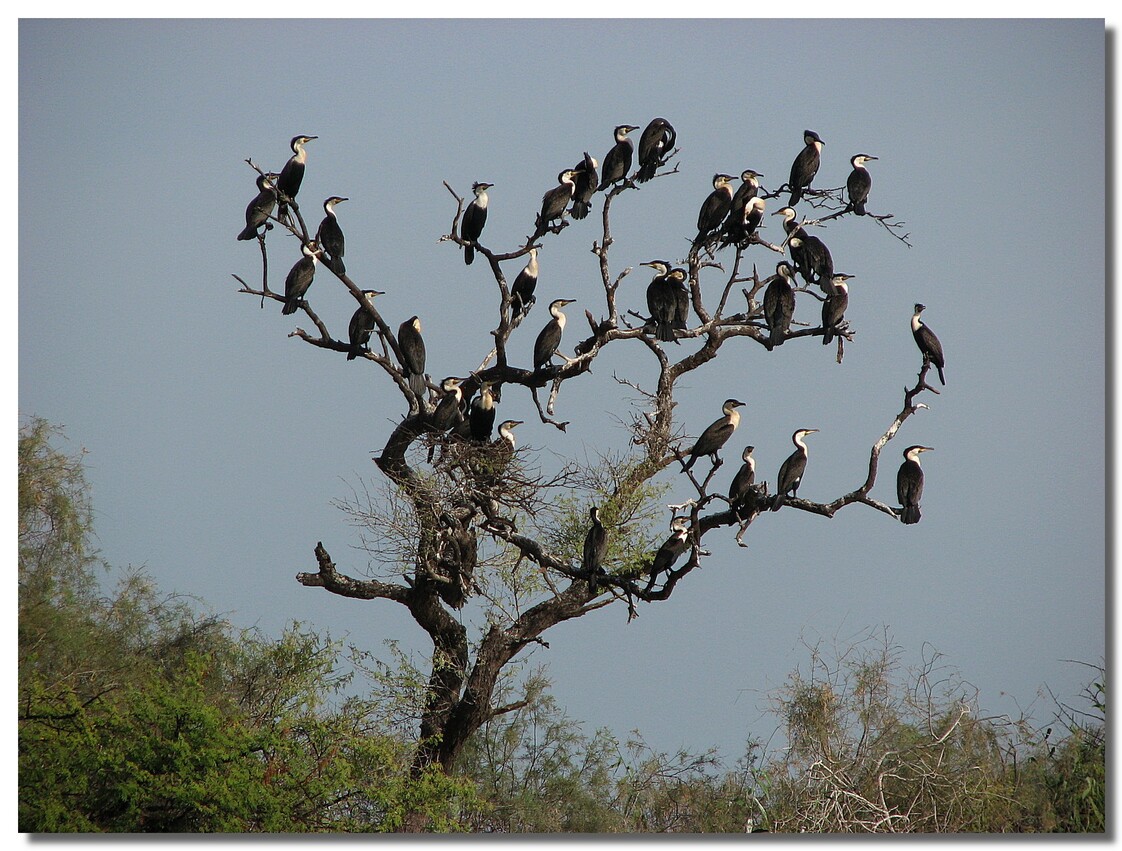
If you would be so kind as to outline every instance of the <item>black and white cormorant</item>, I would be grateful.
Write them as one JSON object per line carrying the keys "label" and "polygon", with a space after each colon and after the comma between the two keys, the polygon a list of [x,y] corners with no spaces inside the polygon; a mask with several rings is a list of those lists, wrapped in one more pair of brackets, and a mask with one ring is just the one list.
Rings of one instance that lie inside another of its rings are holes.
{"label": "black and white cormorant", "polygon": [[799,429],[791,436],[796,449],[781,465],[777,482],[777,492],[772,507],[773,512],[779,510],[788,495],[797,498],[797,491],[801,483],[808,462],[808,452],[804,439],[810,434],[818,432],[818,429]]}
{"label": "black and white cormorant", "polygon": [[848,306],[849,297],[847,281],[851,280],[853,276],[842,273],[834,275],[831,281],[831,291],[826,297],[822,305],[823,346],[832,342]]}
{"label": "black and white cormorant", "polygon": [[[765,211],[766,202],[764,198],[757,196],[750,199],[738,212],[734,206],[730,213],[723,232],[723,245],[734,245],[741,248],[746,247],[750,240],[758,229],[762,221]],[[732,220],[736,216],[736,221]]]}
{"label": "black and white cormorant", "polygon": [[[801,240],[807,236],[805,229],[797,220],[797,214],[793,207],[785,206],[771,215],[783,215],[783,227],[788,241],[793,237],[797,237]],[[796,269],[806,266],[801,243],[798,249],[790,249],[793,264]]]}
{"label": "black and white cormorant", "polygon": [[549,311],[552,317],[539,334],[535,342],[533,363],[535,371],[539,370],[549,365],[560,344],[567,319],[561,309],[575,300],[571,299],[556,299],[549,305]]}
{"label": "black and white cormorant", "polygon": [[776,275],[771,281],[765,291],[763,299],[763,309],[765,321],[770,332],[767,346],[769,350],[782,343],[789,331],[795,307],[795,293],[792,285],[793,269],[786,261],[781,261],[776,267]]}
{"label": "black and white cormorant", "polygon": [[625,179],[631,168],[633,157],[633,144],[628,137],[629,133],[640,128],[634,125],[623,124],[616,127],[614,131],[615,144],[604,158],[601,174],[600,192],[606,190],[613,184]]}
{"label": "black and white cormorant", "polygon": [[582,555],[582,571],[587,576],[590,591],[594,593],[597,589],[597,577],[603,573],[602,563],[607,551],[608,541],[607,530],[602,524],[597,506],[592,506],[589,512],[592,523],[585,537]]}
{"label": "black and white cormorant", "polygon": [[821,239],[811,234],[791,235],[788,240],[792,258],[799,272],[808,284],[816,284],[828,292],[830,282],[834,274],[833,260],[830,251]]}
{"label": "black and white cormorant", "polygon": [[538,282],[539,272],[539,266],[537,258],[538,250],[535,246],[529,249],[529,259],[526,265],[517,275],[512,286],[510,307],[512,325],[517,326],[529,311],[536,300],[534,293]]}
{"label": "black and white cormorant", "polygon": [[463,396],[461,386],[462,380],[454,377],[447,377],[441,383],[442,394],[431,415],[431,422],[438,431],[447,431],[456,427],[462,420],[461,404]]}
{"label": "black and white cormorant", "polygon": [[[745,208],[752,199],[758,197],[759,187],[759,178],[763,175],[751,169],[745,169],[741,175],[741,183],[733,196],[728,218],[722,231],[722,246],[739,245],[747,238],[742,232],[745,215]],[[759,208],[762,215],[763,206]]]}
{"label": "black and white cormorant", "polygon": [[671,266],[666,261],[656,260],[640,264],[655,269],[655,276],[649,284],[646,291],[646,298],[649,315],[654,326],[656,339],[667,342],[676,340],[674,330],[679,311],[677,289],[670,278]]}
{"label": "black and white cormorant", "polygon": [[542,198],[541,210],[536,219],[533,240],[541,237],[550,228],[550,222],[563,219],[564,215],[575,190],[574,177],[576,172],[572,169],[568,169],[558,174],[558,185],[547,191]]}
{"label": "black and white cormorant", "polygon": [[473,262],[475,253],[475,243],[479,238],[486,222],[488,202],[487,189],[492,188],[493,184],[482,182],[474,182],[472,188],[474,196],[465,211],[461,222],[461,238],[467,243],[464,247],[464,262],[469,265]]}
{"label": "black and white cormorant", "polygon": [[421,323],[418,316],[414,315],[401,324],[398,331],[398,345],[402,360],[403,374],[410,388],[420,401],[426,389],[425,373],[426,361],[426,349],[422,334]]}
{"label": "black and white cormorant", "polygon": [[494,395],[489,382],[482,382],[478,394],[473,397],[469,406],[468,418],[471,438],[478,442],[486,442],[491,439],[496,417],[496,411]]}
{"label": "black and white cormorant", "polygon": [[911,326],[914,339],[923,356],[924,365],[931,362],[937,369],[941,384],[945,385],[944,369],[945,365],[943,350],[940,342],[934,333],[922,320],[920,315],[926,306],[918,303],[914,307],[914,313],[911,320]]}
{"label": "black and white cormorant", "polygon": [[337,219],[334,208],[337,204],[348,200],[348,198],[337,196],[331,196],[324,201],[323,205],[325,216],[321,222],[317,231],[316,240],[325,251],[323,262],[330,269],[340,275],[345,274],[345,266],[343,260],[345,249],[345,238]]}
{"label": "black and white cormorant", "polygon": [[802,198],[804,190],[809,188],[811,183],[819,168],[821,160],[821,151],[824,143],[815,131],[804,130],[804,147],[797,156],[792,165],[789,182],[791,193],[789,205],[793,207]]}
{"label": "black and white cormorant", "polygon": [[707,197],[700,209],[697,222],[698,232],[692,243],[695,250],[701,247],[716,233],[720,230],[731,208],[733,197],[733,190],[729,184],[733,177],[723,173],[713,175],[712,182],[713,190]]}
{"label": "black and white cormorant", "polygon": [[295,313],[301,301],[313,282],[317,263],[321,250],[314,241],[302,245],[302,256],[290,270],[285,280],[285,303],[282,309],[282,315],[289,315]]}
{"label": "black and white cormorant", "polygon": [[583,220],[591,210],[591,199],[598,187],[599,179],[597,171],[598,162],[585,151],[583,160],[574,167],[574,189],[571,213],[574,220]]}
{"label": "black and white cormorant", "polygon": [[858,216],[866,215],[865,205],[871,189],[871,177],[864,164],[869,161],[877,160],[877,157],[865,154],[856,154],[850,159],[853,169],[848,177],[846,187],[849,200],[846,210],[851,210]]}
{"label": "black and white cormorant", "polygon": [[921,520],[920,505],[924,484],[924,474],[920,464],[919,454],[934,448],[920,445],[913,445],[904,450],[903,455],[905,459],[898,471],[897,480],[897,496],[901,505],[900,518],[904,524],[915,524]]}
{"label": "black and white cormorant", "polygon": [[674,267],[668,274],[667,279],[675,295],[676,309],[672,322],[674,329],[685,331],[688,327],[690,304],[690,290],[686,283],[687,274],[685,270],[680,267]]}
{"label": "black and white cormorant", "polygon": [[493,461],[490,465],[490,471],[493,476],[498,476],[508,467],[516,452],[516,442],[513,430],[519,425],[523,424],[523,421],[507,420],[501,423],[498,429],[499,437],[490,445],[494,455]]}
{"label": "black and white cormorant", "polygon": [[662,165],[675,146],[676,138],[676,133],[672,125],[665,118],[654,118],[644,130],[640,138],[638,153],[639,169],[636,179],[640,183],[646,182],[653,178],[658,167]]}
{"label": "black and white cormorant", "polygon": [[287,202],[294,201],[299,190],[304,176],[307,156],[304,146],[310,141],[319,138],[316,136],[300,135],[292,138],[290,145],[293,154],[286,163],[279,175],[276,185],[280,207],[277,217],[283,220],[287,214]]}
{"label": "black and white cormorant", "polygon": [[653,582],[658,575],[671,569],[680,556],[689,548],[689,517],[677,516],[672,519],[670,526],[672,534],[661,546],[652,560],[649,584]]}
{"label": "black and white cormorant", "polygon": [[[375,326],[375,320],[370,311],[361,304],[349,320],[348,334],[350,348],[347,355],[347,360],[352,360],[362,355],[368,346],[369,340]],[[386,293],[373,290],[362,290],[363,296],[372,304],[375,297]]]}
{"label": "black and white cormorant", "polygon": [[268,218],[275,208],[277,200],[277,192],[272,181],[276,175],[260,174],[256,180],[258,194],[248,205],[245,212],[246,227],[237,236],[237,240],[250,240],[257,237],[259,228],[264,224],[267,228],[272,226],[267,224]]}
{"label": "black and white cormorant", "polygon": [[723,416],[711,424],[703,431],[691,450],[689,458],[684,466],[684,470],[689,470],[698,458],[708,455],[715,466],[719,460],[719,451],[734,433],[739,424],[741,417],[737,408],[745,404],[737,399],[727,399],[722,406]]}
{"label": "black and white cormorant", "polygon": [[730,484],[728,495],[730,506],[735,510],[750,493],[755,482],[755,461],[752,455],[755,446],[748,445],[742,452],[742,465],[733,478]]}

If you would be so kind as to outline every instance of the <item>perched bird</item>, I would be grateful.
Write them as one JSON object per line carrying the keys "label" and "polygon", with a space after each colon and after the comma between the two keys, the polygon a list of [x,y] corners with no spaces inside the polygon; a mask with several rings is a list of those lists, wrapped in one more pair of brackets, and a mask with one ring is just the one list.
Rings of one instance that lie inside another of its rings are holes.
{"label": "perched bird", "polygon": [[676,561],[689,547],[689,517],[677,516],[672,519],[670,526],[672,533],[655,554],[651,564],[649,584],[652,584],[656,576],[671,569]]}
{"label": "perched bird", "polygon": [[788,240],[791,251],[792,260],[796,262],[796,268],[808,284],[816,284],[828,291],[829,282],[833,276],[833,260],[830,251],[821,239],[811,234],[791,235]]}
{"label": "perched bird", "polygon": [[772,507],[772,511],[777,511],[783,504],[787,495],[797,498],[797,491],[800,485],[806,468],[808,457],[808,452],[804,439],[810,434],[818,432],[818,429],[799,429],[791,436],[796,449],[781,465],[777,482],[777,492]]}
{"label": "perched bird", "polygon": [[688,326],[690,306],[690,291],[686,283],[687,272],[678,266],[670,270],[667,279],[675,297],[676,310],[673,317],[672,324],[675,330],[686,330]]}
{"label": "perched bird", "polygon": [[678,293],[670,278],[671,268],[668,262],[660,260],[646,262],[641,264],[655,269],[655,276],[647,287],[646,296],[648,311],[655,330],[655,338],[661,341],[675,341],[674,327],[678,314]]}
{"label": "perched bird", "polygon": [[636,180],[640,183],[646,182],[653,178],[658,167],[662,165],[673,149],[676,141],[676,133],[672,125],[665,118],[655,118],[650,122],[641,135],[638,152],[639,168]]}
{"label": "perched bird", "polygon": [[604,158],[599,189],[602,192],[615,183],[625,179],[630,170],[633,158],[633,144],[627,135],[632,131],[637,130],[638,126],[624,124],[616,127],[614,131],[615,144]]}
{"label": "perched bird", "polygon": [[494,395],[489,382],[483,382],[477,395],[473,397],[469,406],[468,420],[470,428],[470,437],[477,442],[486,442],[491,439],[496,417],[496,411]]}
{"label": "perched bird", "polygon": [[549,190],[543,195],[541,209],[535,221],[535,232],[532,240],[540,237],[548,230],[552,221],[557,220],[562,220],[569,203],[573,196],[575,188],[574,177],[575,171],[570,168],[558,174],[558,185]]}
{"label": "perched bird", "polygon": [[264,224],[267,229],[272,226],[267,224],[268,218],[275,208],[277,200],[277,193],[273,181],[277,176],[268,174],[260,174],[256,180],[258,194],[248,205],[245,212],[246,227],[237,235],[237,240],[250,240],[257,237],[259,228]]}
{"label": "perched bird", "polygon": [[560,344],[566,322],[566,318],[561,308],[575,301],[571,299],[556,299],[549,305],[549,311],[552,317],[539,334],[535,342],[533,363],[536,372],[549,365]]}
{"label": "perched bird", "polygon": [[426,389],[425,373],[426,359],[426,350],[419,317],[414,315],[401,324],[398,331],[398,345],[402,360],[403,374],[410,388],[420,401]]}
{"label": "perched bird", "polygon": [[815,131],[809,130],[804,130],[804,147],[793,161],[788,184],[791,192],[789,206],[794,206],[802,198],[804,190],[809,188],[811,183],[819,168],[821,160],[821,151],[824,143]]}
{"label": "perched bird", "polygon": [[461,378],[447,377],[441,383],[442,394],[431,415],[431,423],[438,431],[447,431],[458,425],[462,418],[461,405],[462,399]]}
{"label": "perched bird", "polygon": [[734,211],[742,208],[753,198],[758,196],[760,186],[759,179],[765,175],[752,169],[745,169],[741,175],[741,184],[737,189],[732,202]]}
{"label": "perched bird", "polygon": [[538,250],[535,246],[529,249],[529,259],[526,266],[518,273],[512,286],[510,306],[512,324],[517,326],[529,311],[536,300],[534,294],[539,275],[539,267],[537,258]]}
{"label": "perched bird", "polygon": [[472,186],[474,197],[465,210],[461,223],[461,238],[467,243],[464,247],[464,263],[470,265],[474,259],[476,241],[479,239],[487,218],[488,196],[486,190],[491,188],[493,184],[482,182],[475,182]]}
{"label": "perched bird", "polygon": [[926,306],[918,303],[914,307],[914,313],[911,320],[911,326],[914,339],[923,356],[924,367],[929,363],[936,366],[942,386],[946,384],[944,374],[945,361],[942,347],[940,342],[934,333],[921,319],[920,315]]}
{"label": "perched bird", "polygon": [[727,174],[719,173],[714,175],[712,182],[713,189],[704,202],[699,212],[697,223],[698,234],[693,241],[693,248],[696,250],[707,243],[711,237],[719,231],[730,211],[734,192],[729,184],[733,177]]}
{"label": "perched bird", "polygon": [[866,215],[865,205],[871,188],[871,177],[868,171],[864,166],[866,162],[878,159],[877,157],[865,154],[856,154],[851,159],[852,171],[848,177],[846,187],[849,200],[846,211],[852,211],[859,216]]}
{"label": "perched bird", "polygon": [[690,451],[690,457],[684,466],[684,470],[690,470],[697,459],[708,455],[715,466],[719,461],[719,451],[732,435],[738,426],[741,418],[740,413],[735,409],[744,405],[741,401],[734,399],[728,399],[722,405],[723,416],[715,421],[704,430]]}
{"label": "perched bird", "polygon": [[749,494],[755,482],[755,461],[752,455],[755,446],[748,445],[742,452],[742,465],[733,478],[730,484],[728,495],[730,505],[735,511]]}
{"label": "perched bird", "polygon": [[801,240],[805,239],[807,234],[803,226],[796,221],[797,214],[793,207],[785,206],[771,215],[783,215],[783,226],[788,244],[792,238],[798,238],[800,242],[798,248],[790,247],[791,258],[795,269],[805,268],[806,262]]}
{"label": "perched bird", "polygon": [[[723,245],[735,245],[742,248],[747,245],[758,229],[763,219],[766,202],[764,198],[756,196],[750,199],[739,212],[731,211],[723,233]],[[737,222],[733,222],[733,215],[738,217]]]}
{"label": "perched bird", "polygon": [[599,180],[597,172],[598,162],[585,151],[583,160],[572,169],[574,176],[573,204],[571,210],[573,220],[583,220],[591,210],[591,199],[598,187]]}
{"label": "perched bird", "polygon": [[293,154],[282,169],[276,183],[279,205],[278,218],[283,219],[287,216],[288,202],[294,202],[303,180],[307,158],[307,154],[304,146],[310,141],[319,138],[316,136],[299,135],[292,138],[290,145]]}
{"label": "perched bird", "polygon": [[903,455],[905,459],[898,471],[897,480],[897,496],[901,505],[900,516],[902,523],[910,525],[920,522],[920,505],[924,484],[924,474],[920,464],[919,454],[934,448],[920,445],[913,445],[904,450]]}
{"label": "perched bird", "polygon": [[827,345],[833,340],[839,325],[843,321],[849,298],[847,281],[851,280],[853,276],[840,273],[834,275],[831,281],[831,291],[826,297],[822,305],[823,345]]}
{"label": "perched bird", "polygon": [[[347,360],[352,360],[360,356],[367,347],[371,335],[375,326],[374,316],[365,305],[360,304],[350,320],[348,331],[350,348],[347,355]],[[386,293],[373,290],[362,290],[364,297],[372,304],[375,297]]]}
{"label": "perched bird", "polygon": [[337,204],[349,200],[339,196],[331,196],[324,201],[323,205],[325,216],[321,222],[317,231],[316,240],[326,252],[322,262],[339,275],[345,274],[345,266],[342,259],[345,252],[345,240],[334,209]]}
{"label": "perched bird", "polygon": [[587,533],[585,538],[582,555],[582,570],[588,578],[589,590],[594,594],[597,589],[597,577],[603,573],[602,562],[607,550],[608,540],[607,531],[601,522],[598,506],[592,506],[589,512],[592,524]]}
{"label": "perched bird", "polygon": [[498,430],[500,435],[491,445],[493,457],[489,466],[490,473],[496,477],[504,472],[512,460],[516,450],[516,442],[513,429],[519,425],[523,424],[523,421],[507,420],[501,423]]}
{"label": "perched bird", "polygon": [[776,267],[776,275],[771,281],[765,291],[763,299],[764,318],[770,333],[766,346],[770,350],[782,343],[789,331],[795,307],[795,293],[792,285],[793,269],[786,261],[781,261]]}
{"label": "perched bird", "polygon": [[290,270],[285,280],[285,302],[281,315],[289,315],[295,313],[301,301],[313,282],[316,266],[321,250],[313,241],[302,245],[302,256]]}

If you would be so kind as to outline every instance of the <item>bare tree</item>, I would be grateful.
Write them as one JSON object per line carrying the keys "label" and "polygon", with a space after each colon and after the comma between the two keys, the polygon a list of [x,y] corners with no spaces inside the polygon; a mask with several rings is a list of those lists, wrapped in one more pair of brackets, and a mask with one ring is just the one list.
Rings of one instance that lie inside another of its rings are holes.
{"label": "bare tree", "polygon": [[[421,711],[414,771],[419,775],[435,766],[450,772],[469,737],[486,722],[520,705],[494,705],[496,682],[507,664],[555,625],[615,603],[627,606],[629,620],[638,601],[665,601],[702,560],[705,535],[732,528],[741,546],[749,525],[774,503],[764,481],[752,485],[750,501],[733,504],[713,483],[721,461],[715,451],[687,469],[690,442],[674,421],[677,382],[713,362],[731,338],[746,338],[770,350],[772,345],[760,295],[775,277],[746,271],[749,252],[782,260],[789,245],[762,240],[751,225],[742,240],[717,246],[718,226],[709,240],[698,238],[667,280],[673,296],[667,323],[674,340],[656,339],[656,320],[647,312],[621,309],[616,294],[631,269],[613,270],[611,221],[617,204],[639,202],[635,172],[603,188],[599,229],[591,249],[604,298],[602,319],[585,310],[586,328],[577,335],[577,321],[570,321],[561,348],[532,370],[511,362],[507,345],[524,320],[526,305],[512,312],[512,291],[502,265],[543,251],[572,225],[566,214],[538,221],[535,234],[507,252],[487,248],[487,231],[470,241],[462,235],[466,198],[445,182],[456,207],[443,242],[471,248],[490,265],[497,291],[497,313],[481,358],[441,382],[425,376],[426,393],[416,391],[398,335],[341,265],[321,264],[320,274],[333,274],[356,298],[358,323],[377,344],[332,331],[301,292],[295,302],[315,328],[290,333],[317,348],[370,361],[401,395],[403,412],[375,460],[387,486],[380,493],[347,503],[356,519],[369,521],[371,551],[385,558],[385,576],[359,579],[340,569],[321,543],[315,546],[316,570],[297,574],[299,583],[345,597],[391,601],[404,606],[432,641],[431,669]],[[472,434],[467,400],[487,393],[528,395],[541,422],[565,431],[555,412],[562,390],[586,374],[606,346],[629,344],[645,348],[658,369],[653,387],[617,377],[637,395],[630,414],[631,451],[595,464],[567,463],[558,473],[544,475],[533,452],[515,446],[514,421],[494,440]],[[789,496],[781,507],[830,517],[847,506],[859,503],[896,519],[898,510],[871,497],[882,449],[923,405],[914,401],[928,386],[926,362],[900,408],[871,446],[867,476],[828,503]],[[672,509],[671,535],[650,533],[663,472],[688,476],[693,497]],[[591,567],[581,562],[590,506],[596,505],[610,540],[604,557]],[[784,335],[783,345],[810,342],[829,331],[836,340],[838,363],[854,332],[842,321],[830,328],[805,325]],[[263,264],[260,288],[236,276],[243,293],[283,302],[286,295],[268,288],[267,228],[257,234]],[[471,597],[485,602],[488,626],[472,636],[455,613]],[[843,215],[845,202],[839,190],[807,190],[807,204]],[[271,222],[297,236],[305,248],[312,241],[297,204],[290,198],[293,217]],[[588,155],[544,199],[553,205],[594,162]],[[795,289],[804,300],[815,300],[814,316],[833,286],[828,278]],[[655,179],[677,173],[678,147],[662,151]],[[893,233],[892,216],[868,217]],[[573,488],[588,501],[574,505]]]}

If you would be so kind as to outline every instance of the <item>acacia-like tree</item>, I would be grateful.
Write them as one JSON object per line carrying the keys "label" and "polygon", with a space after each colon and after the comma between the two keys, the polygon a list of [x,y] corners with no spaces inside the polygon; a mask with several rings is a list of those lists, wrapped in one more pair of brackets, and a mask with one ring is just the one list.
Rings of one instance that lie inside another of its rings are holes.
{"label": "acacia-like tree", "polygon": [[[363,359],[382,371],[402,398],[402,414],[375,460],[386,484],[381,494],[346,506],[367,522],[369,548],[381,557],[385,570],[363,579],[339,568],[321,542],[315,545],[316,570],[296,575],[301,584],[350,598],[391,601],[405,607],[432,641],[431,668],[419,707],[418,743],[413,768],[418,775],[436,765],[450,772],[469,737],[486,722],[520,705],[493,705],[496,685],[507,664],[554,625],[617,602],[634,614],[635,603],[667,600],[707,553],[701,546],[706,535],[727,529],[741,545],[750,524],[776,503],[765,482],[757,481],[734,501],[713,481],[721,460],[706,453],[687,469],[693,443],[674,421],[677,382],[715,360],[731,338],[742,338],[772,350],[775,339],[764,315],[764,290],[776,277],[755,271],[786,257],[793,228],[781,243],[765,241],[744,219],[686,236],[692,245],[680,267],[668,261],[656,273],[681,269],[670,281],[678,311],[663,322],[630,304],[625,310],[616,300],[621,281],[633,270],[612,268],[612,217],[620,203],[643,204],[636,183],[677,173],[676,133],[663,131],[652,170],[640,142],[637,169],[600,190],[600,219],[592,250],[603,294],[602,319],[586,309],[587,329],[571,321],[556,360],[532,369],[511,361],[507,348],[513,334],[532,335],[542,324],[525,321],[524,309],[512,310],[511,261],[521,270],[533,249],[546,253],[550,240],[569,236],[569,214],[536,222],[534,234],[506,252],[490,249],[491,231],[470,242],[460,232],[467,200],[445,183],[457,207],[441,243],[471,248],[488,263],[495,281],[493,327],[464,328],[462,351],[478,346],[477,359],[465,362],[452,383],[427,376],[421,393],[398,334],[362,287],[362,273],[326,258],[318,274],[335,276],[357,301],[351,328],[330,328],[303,293],[287,302],[303,312],[316,329],[290,332],[316,348]],[[565,429],[555,412],[563,388],[581,379],[608,345],[642,345],[657,365],[657,381],[647,390],[623,376],[639,397],[631,413],[631,452],[600,465],[569,464],[547,477],[527,449],[470,433],[466,401],[486,389],[501,396],[506,410],[517,393],[530,398],[542,423]],[[847,505],[862,504],[896,520],[900,510],[871,497],[881,452],[910,416],[925,406],[914,399],[930,387],[925,359],[914,387],[905,391],[902,408],[872,444],[866,477],[828,503],[788,496],[781,507],[831,517]],[[781,345],[816,343],[828,330],[836,341],[838,363],[854,334],[843,321],[828,329],[819,325],[820,304],[837,290],[818,265],[792,256],[792,265],[805,281],[796,288],[802,313],[815,317],[781,336]],[[243,293],[285,303],[285,294],[269,288],[267,235],[274,225],[297,236],[306,256],[320,250],[293,197],[283,222],[272,214],[257,235],[262,261],[261,286],[254,287],[235,274]],[[688,477],[694,497],[673,509],[672,535],[650,532],[663,472]],[[841,188],[804,190],[801,204],[823,214],[800,221],[804,236],[822,221],[854,213]],[[588,155],[559,179],[562,196],[574,182],[582,209],[597,178],[581,173],[596,165]],[[584,555],[582,547],[593,504],[607,533],[607,549]],[[486,627],[472,636],[455,611],[473,597],[486,607]],[[908,244],[893,216],[867,213],[866,221]],[[757,193],[767,202],[791,187]],[[749,252],[755,255],[751,273],[745,272]],[[583,503],[563,494],[585,493]],[[286,258],[298,259],[285,241]]]}

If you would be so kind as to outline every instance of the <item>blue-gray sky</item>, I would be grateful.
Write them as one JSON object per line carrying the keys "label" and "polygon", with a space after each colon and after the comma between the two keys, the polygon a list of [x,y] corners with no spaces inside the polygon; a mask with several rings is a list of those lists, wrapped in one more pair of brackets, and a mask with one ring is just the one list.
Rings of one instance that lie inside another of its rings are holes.
{"label": "blue-gray sky", "polygon": [[[370,459],[404,409],[401,397],[375,366],[319,351],[287,334],[307,321],[237,292],[232,272],[255,281],[260,267],[255,243],[234,242],[255,187],[245,157],[278,170],[294,133],[314,134],[301,201],[311,224],[324,197],[341,193],[348,269],[358,284],[388,292],[378,303],[390,324],[421,314],[433,377],[464,373],[486,354],[497,294],[484,264],[467,268],[452,244],[438,244],[455,211],[443,179],[464,194],[474,179],[495,183],[485,243],[499,251],[522,244],[543,191],[586,150],[602,160],[616,124],[665,116],[678,128],[679,172],[623,197],[614,208],[612,272],[660,256],[682,257],[713,172],[758,169],[769,189],[783,183],[807,127],[826,140],[820,185],[840,186],[855,152],[874,153],[872,208],[906,221],[910,250],[868,220],[842,219],[822,232],[840,269],[855,275],[849,317],[859,333],[840,367],[813,337],[770,353],[755,345],[726,345],[719,362],[679,388],[680,426],[697,435],[730,395],[749,403],[720,482],[732,475],[740,446],[754,443],[761,476],[773,481],[795,427],[818,427],[801,496],[830,500],[863,481],[870,446],[891,422],[920,364],[907,324],[916,300],[946,347],[948,387],[889,444],[874,496],[891,503],[899,450],[911,443],[929,444],[923,523],[910,528],[856,505],[830,520],[785,510],[754,526],[745,551],[722,532],[706,537],[712,556],[663,604],[644,606],[632,624],[618,605],[553,630],[532,661],[548,664],[557,697],[573,717],[623,734],[636,727],[659,749],[719,747],[732,760],[748,736],[772,732],[765,695],[808,659],[804,642],[840,643],[884,626],[911,662],[931,646],[976,686],[988,711],[1048,713],[1039,688],[1074,697],[1092,664],[1105,654],[1104,364],[1105,36],[1103,21],[21,21],[19,39],[19,411],[64,425],[73,447],[85,447],[102,553],[116,568],[144,565],[165,590],[196,596],[235,623],[276,633],[295,618],[378,652],[385,638],[424,650],[423,635],[393,603],[347,601],[295,583],[321,539],[343,569],[361,575],[368,559],[333,500],[375,475]],[[625,444],[626,397],[612,373],[652,379],[651,357],[638,345],[614,345],[599,358],[593,375],[565,384],[557,415],[574,423],[566,435],[538,422],[528,396],[507,393],[500,414],[523,420],[522,441],[576,459]],[[546,240],[538,306],[510,348],[526,360],[549,298],[575,297],[574,317],[603,308],[591,247],[596,216]],[[316,310],[342,335],[354,301],[324,273],[309,292]],[[641,310],[647,270],[638,268],[622,287],[620,300]],[[298,255],[271,237],[274,286]],[[796,318],[817,322],[816,303],[801,299]],[[775,255],[760,250],[761,273],[774,270]],[[673,500],[690,494],[671,474]]]}

